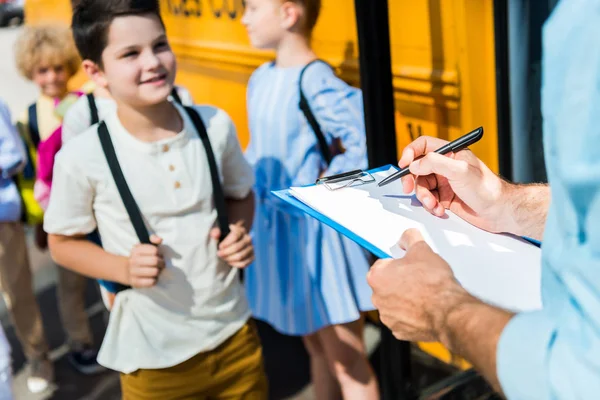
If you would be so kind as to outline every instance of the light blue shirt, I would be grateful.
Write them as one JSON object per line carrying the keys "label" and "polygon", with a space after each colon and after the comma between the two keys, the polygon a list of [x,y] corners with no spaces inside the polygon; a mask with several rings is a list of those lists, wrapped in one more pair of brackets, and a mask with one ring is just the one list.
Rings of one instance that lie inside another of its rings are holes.
{"label": "light blue shirt", "polygon": [[520,314],[513,318],[502,333],[497,352],[497,369],[502,388],[509,399],[600,399],[600,86],[600,0],[562,0],[546,23],[543,33],[543,61],[542,110],[544,121],[544,147],[549,180],[552,192],[552,203],[547,222],[543,245],[542,291],[544,308],[540,311]]}
{"label": "light blue shirt", "polygon": [[20,219],[22,207],[22,202],[16,186],[13,180],[13,176],[20,171],[23,166],[25,158],[25,154],[22,142],[11,120],[10,112],[7,106],[0,100],[0,222],[14,222]]}

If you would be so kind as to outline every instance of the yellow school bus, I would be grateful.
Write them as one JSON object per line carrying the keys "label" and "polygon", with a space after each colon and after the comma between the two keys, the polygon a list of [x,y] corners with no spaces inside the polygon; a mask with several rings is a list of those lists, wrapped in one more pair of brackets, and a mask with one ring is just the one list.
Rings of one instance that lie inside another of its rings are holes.
{"label": "yellow school bus", "polygon": [[[451,140],[478,126],[485,126],[485,137],[471,149],[495,171],[499,171],[498,128],[497,64],[495,44],[494,0],[389,0],[390,42],[398,154],[416,135],[431,135]],[[255,50],[250,46],[245,30],[240,21],[244,8],[243,0],[161,0],[161,8],[170,41],[178,59],[178,83],[190,90],[196,103],[209,103],[227,110],[236,124],[242,146],[248,143],[246,107],[246,84],[252,72],[263,63],[273,59],[273,53]],[[314,31],[313,44],[317,54],[332,65],[344,80],[359,87],[359,68],[356,19],[353,0],[324,0],[320,19]],[[25,10],[27,24],[52,22],[69,23],[71,12],[70,0],[27,0]],[[422,348],[442,360],[462,368],[468,367],[464,360],[454,357],[438,344],[419,344]],[[75,82],[82,83],[85,79],[80,75]]]}
{"label": "yellow school bus", "polygon": [[[389,4],[392,67],[397,129],[396,129],[398,152],[417,134],[437,136],[452,139],[478,126],[485,126],[484,140],[473,147],[478,156],[494,169],[498,171],[498,155],[493,4],[492,0],[401,1],[391,0]],[[226,110],[235,121],[243,147],[248,141],[245,95],[246,84],[252,71],[265,62],[273,59],[273,54],[251,48],[245,30],[240,21],[243,11],[243,0],[161,0],[162,11],[169,37],[179,61],[178,83],[189,89],[198,103],[211,103]],[[359,79],[357,35],[353,0],[327,0],[323,3],[321,16],[314,32],[313,43],[317,54],[334,66],[341,77],[352,84],[358,85]],[[71,8],[70,0],[26,0],[27,23],[32,24],[53,21],[69,23]]]}

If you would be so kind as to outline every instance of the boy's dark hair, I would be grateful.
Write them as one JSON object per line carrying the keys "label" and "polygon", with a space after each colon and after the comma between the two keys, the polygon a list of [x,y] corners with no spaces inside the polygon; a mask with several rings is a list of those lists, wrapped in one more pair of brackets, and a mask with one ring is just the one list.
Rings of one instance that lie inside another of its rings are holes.
{"label": "boy's dark hair", "polygon": [[158,0],[81,0],[73,2],[74,8],[72,20],[72,26],[74,41],[82,59],[88,59],[101,66],[102,64],[101,55],[107,45],[109,28],[114,19],[120,16],[137,15],[151,13],[156,15],[164,28],[164,23],[160,15],[160,10]]}

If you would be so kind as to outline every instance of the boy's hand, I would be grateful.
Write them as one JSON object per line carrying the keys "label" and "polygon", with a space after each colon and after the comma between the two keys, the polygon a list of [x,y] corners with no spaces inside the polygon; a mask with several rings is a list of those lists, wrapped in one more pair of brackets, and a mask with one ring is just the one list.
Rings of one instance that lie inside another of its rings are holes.
{"label": "boy's hand", "polygon": [[[226,262],[233,267],[242,269],[248,266],[254,259],[254,251],[251,237],[241,223],[230,225],[230,232],[219,245],[217,255]],[[214,240],[219,240],[221,234],[219,228],[212,228],[210,235]]]}
{"label": "boy's hand", "polygon": [[162,239],[155,235],[151,235],[150,240],[152,244],[137,244],[132,250],[128,260],[127,275],[127,284],[134,288],[147,288],[155,285],[161,272],[165,268],[165,263],[162,255],[158,247],[162,243]]}

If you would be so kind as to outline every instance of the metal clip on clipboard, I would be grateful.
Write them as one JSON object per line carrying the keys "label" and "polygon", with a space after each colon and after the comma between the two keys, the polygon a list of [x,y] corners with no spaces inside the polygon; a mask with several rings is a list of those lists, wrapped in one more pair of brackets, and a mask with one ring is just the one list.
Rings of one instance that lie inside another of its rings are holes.
{"label": "metal clip on clipboard", "polygon": [[368,172],[360,170],[351,171],[339,174],[320,178],[316,180],[316,185],[323,185],[329,190],[333,191],[348,187],[358,186],[370,183],[375,182],[375,178]]}

